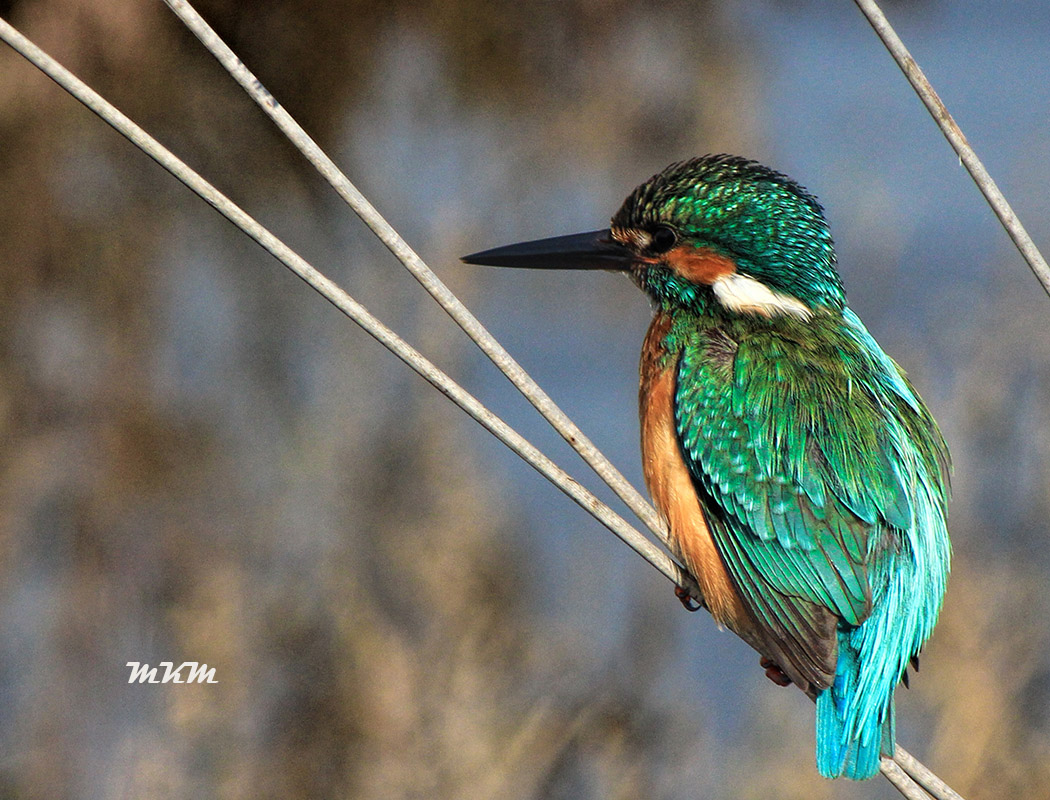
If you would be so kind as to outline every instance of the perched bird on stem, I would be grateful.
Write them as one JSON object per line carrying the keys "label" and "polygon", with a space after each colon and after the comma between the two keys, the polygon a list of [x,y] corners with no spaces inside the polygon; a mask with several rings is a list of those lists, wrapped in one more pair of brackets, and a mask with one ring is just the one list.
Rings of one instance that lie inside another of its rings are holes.
{"label": "perched bird on stem", "polygon": [[795,684],[815,700],[817,769],[827,777],[869,778],[879,771],[880,757],[894,754],[894,691],[935,626],[949,570],[950,546],[946,528],[949,457],[937,425],[899,367],[886,355],[846,303],[830,233],[819,202],[796,182],[753,161],[718,154],[671,165],[634,190],[613,218],[610,229],[513,245],[466,256],[467,263],[514,267],[626,271],[656,306],[641,356],[640,405],[644,475],[655,505],[667,521],[674,552],[697,579],[712,616],[756,648],[771,680]]}

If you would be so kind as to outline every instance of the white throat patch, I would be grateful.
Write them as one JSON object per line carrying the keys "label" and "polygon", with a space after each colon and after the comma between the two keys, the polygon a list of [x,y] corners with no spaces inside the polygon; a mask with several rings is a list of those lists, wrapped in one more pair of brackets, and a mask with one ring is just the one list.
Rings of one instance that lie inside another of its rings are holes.
{"label": "white throat patch", "polygon": [[717,278],[713,284],[713,291],[719,302],[729,310],[772,317],[782,313],[794,316],[805,321],[811,318],[813,313],[811,309],[795,297],[774,291],[756,279],[739,273],[731,273]]}

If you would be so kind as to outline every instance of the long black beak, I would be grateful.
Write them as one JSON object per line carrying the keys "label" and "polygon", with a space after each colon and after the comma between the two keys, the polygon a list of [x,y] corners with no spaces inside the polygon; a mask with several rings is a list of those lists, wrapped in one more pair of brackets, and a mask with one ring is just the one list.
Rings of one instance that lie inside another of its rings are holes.
{"label": "long black beak", "polygon": [[627,271],[635,257],[629,249],[612,240],[609,229],[525,242],[492,249],[464,256],[461,261],[472,264],[507,267],[551,269],[590,269],[620,271]]}

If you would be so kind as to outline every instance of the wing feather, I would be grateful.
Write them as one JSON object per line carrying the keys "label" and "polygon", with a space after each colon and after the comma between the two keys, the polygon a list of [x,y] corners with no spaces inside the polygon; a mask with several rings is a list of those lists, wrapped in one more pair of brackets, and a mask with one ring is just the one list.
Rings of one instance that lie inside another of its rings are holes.
{"label": "wing feather", "polygon": [[[860,625],[871,611],[873,560],[896,543],[911,523],[915,471],[906,460],[917,458],[912,439],[933,424],[901,373],[850,313],[835,326],[812,336],[786,334],[771,327],[751,332],[700,329],[686,342],[679,358],[675,394],[675,423],[683,455],[701,499],[707,523],[729,573],[765,639],[769,653],[793,679],[823,689],[835,678],[837,627]],[[918,457],[946,466],[942,440],[927,433]],[[735,353],[728,363],[723,353],[727,337],[736,343]],[[709,357],[717,345],[720,358]]]}

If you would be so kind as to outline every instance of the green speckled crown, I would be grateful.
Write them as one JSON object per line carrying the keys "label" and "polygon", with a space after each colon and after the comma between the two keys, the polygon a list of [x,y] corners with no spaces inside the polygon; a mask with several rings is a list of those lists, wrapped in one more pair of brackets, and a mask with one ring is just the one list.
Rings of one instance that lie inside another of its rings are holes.
{"label": "green speckled crown", "polygon": [[[815,197],[785,175],[739,156],[709,155],[671,165],[635,189],[611,221],[614,228],[651,230],[662,225],[673,228],[682,242],[709,249],[734,260],[739,271],[758,280],[775,290],[794,296],[811,307],[821,305],[841,310],[845,299],[841,281],[835,269],[836,261],[833,242],[821,207]],[[652,293],[661,276],[640,276],[639,281]]]}

